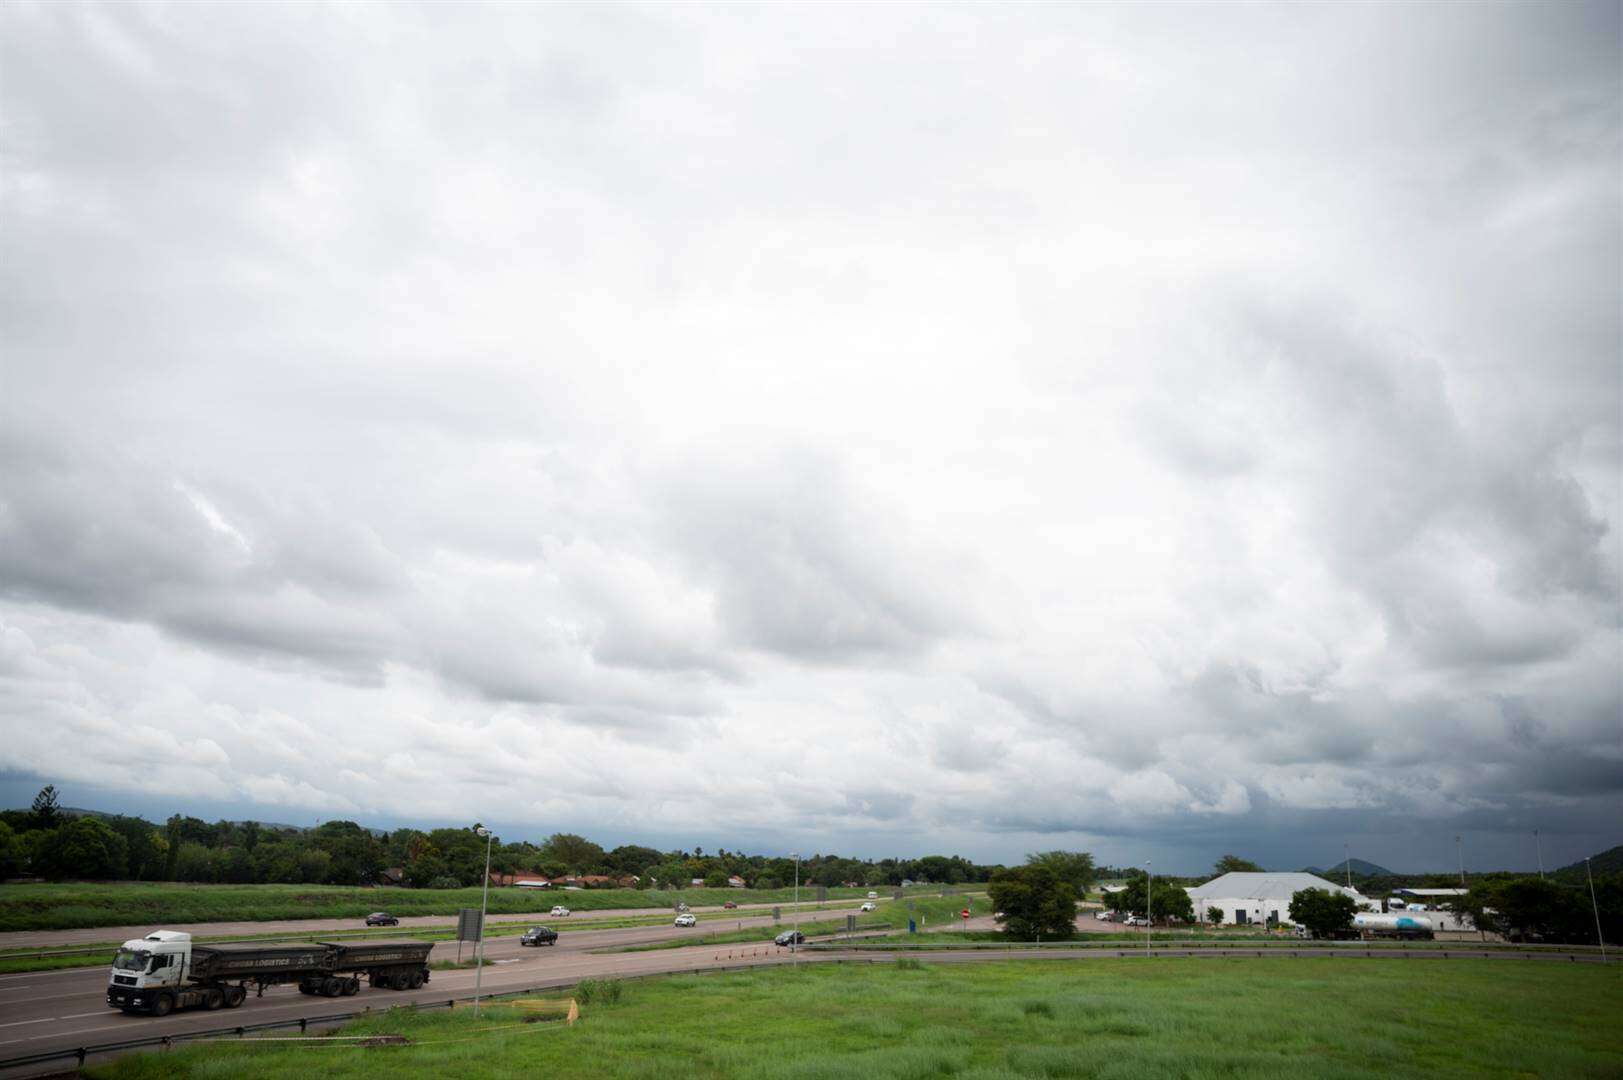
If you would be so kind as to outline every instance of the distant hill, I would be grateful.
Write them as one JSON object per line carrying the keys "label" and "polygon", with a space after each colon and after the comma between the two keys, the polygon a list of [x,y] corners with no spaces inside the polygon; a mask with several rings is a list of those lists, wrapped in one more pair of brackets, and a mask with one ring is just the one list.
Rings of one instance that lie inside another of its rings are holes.
{"label": "distant hill", "polygon": [[[1597,875],[1623,872],[1623,844],[1590,857],[1589,868]],[[1550,875],[1558,879],[1581,881],[1585,880],[1586,874],[1585,863],[1582,860],[1556,870]]]}
{"label": "distant hill", "polygon": [[1321,869],[1314,867],[1308,867],[1301,871],[1329,879],[1340,877],[1345,878],[1349,862],[1352,875],[1363,877],[1393,877],[1394,872],[1375,864],[1356,858],[1336,864],[1328,869]]}

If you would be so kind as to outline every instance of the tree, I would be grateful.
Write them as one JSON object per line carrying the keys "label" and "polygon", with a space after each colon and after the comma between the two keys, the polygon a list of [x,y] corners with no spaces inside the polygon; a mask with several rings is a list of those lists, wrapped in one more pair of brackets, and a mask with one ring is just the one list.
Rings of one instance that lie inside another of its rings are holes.
{"label": "tree", "polygon": [[1176,917],[1185,921],[1194,921],[1193,904],[1186,889],[1165,878],[1156,878],[1149,887],[1148,907],[1146,901],[1147,875],[1140,873],[1127,879],[1123,890],[1108,898],[1113,910],[1151,916],[1157,921]]}
{"label": "tree", "polygon": [[719,869],[715,869],[706,874],[704,880],[705,887],[710,888],[724,888],[728,886],[728,874],[723,870]]}
{"label": "tree", "polygon": [[1224,920],[1224,913],[1222,908],[1214,905],[1208,907],[1206,911],[1206,921],[1211,924],[1218,925],[1222,924]]}
{"label": "tree", "polygon": [[1263,867],[1255,863],[1232,854],[1225,854],[1214,864],[1213,873],[1217,876],[1233,872],[1263,872]]}
{"label": "tree", "polygon": [[992,876],[988,890],[994,909],[1003,913],[1002,923],[1006,934],[1018,940],[1035,940],[1039,935],[1053,939],[1065,939],[1074,935],[1077,897],[1076,889],[1070,882],[1061,880],[1048,866],[1039,864],[1003,870]]}
{"label": "tree", "polygon": [[58,796],[54,785],[47,785],[36,794],[31,807],[31,829],[46,830],[57,828],[61,823],[62,816],[58,806]]}
{"label": "tree", "polygon": [[1287,912],[1292,921],[1308,929],[1315,938],[1329,937],[1351,928],[1357,905],[1355,899],[1343,892],[1333,892],[1323,889],[1311,888],[1294,892]]}
{"label": "tree", "polygon": [[660,888],[669,889],[681,889],[687,886],[691,876],[685,861],[673,859],[651,868],[649,872],[657,881]]}
{"label": "tree", "polygon": [[54,830],[38,833],[41,838],[33,860],[36,870],[47,877],[58,880],[66,878],[103,879],[119,878],[126,872],[127,850],[123,837],[98,819],[81,816]]}
{"label": "tree", "polygon": [[1056,850],[1027,854],[1027,865],[1042,865],[1051,870],[1058,879],[1070,883],[1079,896],[1084,895],[1095,882],[1096,872],[1092,853]]}
{"label": "tree", "polygon": [[17,875],[21,872],[25,861],[25,849],[10,825],[0,820],[0,880]]}
{"label": "tree", "polygon": [[542,847],[543,857],[562,863],[570,872],[587,873],[602,868],[606,860],[606,854],[600,846],[575,834],[558,833],[550,837]]}

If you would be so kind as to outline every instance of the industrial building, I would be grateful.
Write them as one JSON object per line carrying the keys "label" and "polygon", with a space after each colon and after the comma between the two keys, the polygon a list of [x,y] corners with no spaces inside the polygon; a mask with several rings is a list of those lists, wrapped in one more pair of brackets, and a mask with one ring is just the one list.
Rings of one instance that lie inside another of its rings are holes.
{"label": "industrial building", "polygon": [[1318,889],[1351,896],[1362,910],[1379,910],[1379,906],[1352,889],[1343,887],[1312,874],[1299,872],[1230,872],[1187,890],[1191,898],[1197,920],[1206,921],[1208,908],[1221,908],[1223,924],[1295,925],[1289,916],[1289,904],[1294,893],[1307,889]]}

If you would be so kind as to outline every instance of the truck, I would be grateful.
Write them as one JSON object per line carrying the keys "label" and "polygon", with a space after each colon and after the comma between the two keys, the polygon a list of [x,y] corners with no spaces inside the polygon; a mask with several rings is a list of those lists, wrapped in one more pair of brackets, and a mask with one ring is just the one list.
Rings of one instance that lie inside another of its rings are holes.
{"label": "truck", "polygon": [[295,982],[302,994],[332,997],[357,994],[363,977],[372,988],[417,989],[430,979],[427,961],[433,943],[416,941],[277,943],[256,942],[196,944],[188,932],[161,930],[125,942],[114,957],[106,998],[107,1006],[131,1014],[166,1015],[176,1009],[200,1007],[210,1010],[242,1006],[251,986],[260,997],[269,986]]}
{"label": "truck", "polygon": [[1394,912],[1386,914],[1364,913],[1355,914],[1352,928],[1364,938],[1392,937],[1406,939],[1430,939],[1434,937],[1434,922],[1424,915]]}

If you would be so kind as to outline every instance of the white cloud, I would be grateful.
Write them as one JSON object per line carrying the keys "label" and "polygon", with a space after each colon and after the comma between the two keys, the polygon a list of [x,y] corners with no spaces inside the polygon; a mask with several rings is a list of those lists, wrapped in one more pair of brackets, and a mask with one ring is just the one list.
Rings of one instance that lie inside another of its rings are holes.
{"label": "white cloud", "polygon": [[1010,846],[1062,835],[1101,847],[1159,842],[1203,854],[1241,824],[1290,861],[1318,839],[1424,818],[1513,833],[1535,816],[1579,836],[1623,810],[1615,746],[1618,691],[1620,215],[1617,7],[1450,9],[1417,24],[1398,8],[1029,10],[1001,19],[970,8],[873,8],[861,21],[787,8],[746,20],[704,8],[220,8],[9,5],[0,9],[3,380],[0,457],[0,771],[358,816],[456,815],[492,801],[534,825],[775,837],[788,821],[824,849],[914,841],[1014,859]]}

